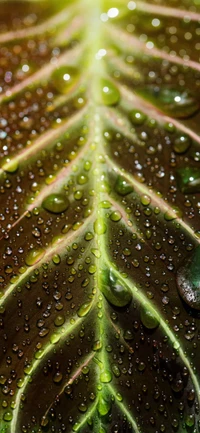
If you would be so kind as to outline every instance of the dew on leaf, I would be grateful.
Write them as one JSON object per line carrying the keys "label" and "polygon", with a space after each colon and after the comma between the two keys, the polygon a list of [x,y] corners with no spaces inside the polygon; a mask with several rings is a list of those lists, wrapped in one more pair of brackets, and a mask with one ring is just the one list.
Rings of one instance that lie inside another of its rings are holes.
{"label": "dew on leaf", "polygon": [[141,307],[140,314],[141,321],[144,326],[148,329],[153,329],[157,328],[159,324],[159,320],[152,311],[147,308],[149,307]]}
{"label": "dew on leaf", "polygon": [[180,295],[183,300],[191,307],[195,309],[200,310],[200,246],[198,246],[190,257],[185,259],[185,260],[178,270],[176,278],[177,280],[177,287]]}
{"label": "dew on leaf", "polygon": [[195,424],[195,415],[193,414],[189,415],[187,415],[185,421],[186,426],[190,428],[194,426]]}
{"label": "dew on leaf", "polygon": [[119,366],[117,364],[113,364],[112,367],[112,371],[115,377],[120,377],[121,373]]}
{"label": "dew on leaf", "polygon": [[97,219],[94,223],[94,230],[97,235],[101,235],[106,233],[107,227],[103,219]]}
{"label": "dew on leaf", "polygon": [[177,169],[177,182],[179,187],[182,192],[187,194],[200,192],[200,169],[197,167],[183,167],[185,168],[181,168]]}
{"label": "dew on leaf", "polygon": [[108,301],[113,305],[117,307],[123,307],[129,304],[132,298],[132,294],[129,288],[116,277],[112,270],[109,270],[105,269],[101,271],[102,280],[101,278],[101,286],[100,288],[102,292]]}
{"label": "dew on leaf", "polygon": [[110,217],[111,221],[116,222],[120,221],[122,217],[121,213],[119,211],[115,211],[111,213]]}
{"label": "dew on leaf", "polygon": [[54,322],[55,326],[59,327],[63,325],[65,321],[65,319],[63,315],[59,315],[55,318]]}
{"label": "dew on leaf", "polygon": [[173,150],[178,154],[182,154],[186,152],[189,148],[191,144],[191,140],[189,136],[185,135],[181,135],[175,139],[173,145]]}
{"label": "dew on leaf", "polygon": [[62,94],[68,93],[68,92],[76,82],[78,78],[78,71],[75,67],[69,66],[61,66],[55,70],[52,75],[51,79],[54,86],[57,91]]}
{"label": "dew on leaf", "polygon": [[126,180],[126,179],[120,176],[118,176],[118,177],[115,184],[115,191],[122,196],[125,196],[134,191],[132,187]]}
{"label": "dew on leaf", "polygon": [[140,126],[144,124],[144,123],[147,118],[147,116],[143,113],[140,111],[136,110],[132,110],[130,114],[130,118],[132,123],[136,126]]}
{"label": "dew on leaf", "polygon": [[189,91],[180,89],[181,90],[168,87],[149,86],[146,89],[141,91],[145,98],[149,98],[151,100],[156,104],[161,107],[162,110],[169,115],[175,118],[188,118],[192,116],[199,110],[200,106],[198,101],[195,96],[190,93]]}
{"label": "dew on leaf", "polygon": [[25,259],[25,262],[27,266],[32,266],[41,260],[45,253],[45,250],[41,248],[35,248],[30,251]]}
{"label": "dew on leaf", "polygon": [[84,403],[80,403],[82,404],[79,404],[78,408],[81,413],[85,413],[86,412],[88,408],[86,404]]}
{"label": "dew on leaf", "polygon": [[11,420],[12,422],[13,415],[11,411],[7,411],[7,413],[6,411],[3,417],[4,421],[10,422]]}
{"label": "dew on leaf", "polygon": [[182,211],[176,206],[174,206],[164,213],[164,217],[166,221],[171,221],[175,219],[183,217],[182,216]]}
{"label": "dew on leaf", "polygon": [[111,208],[111,203],[107,200],[103,200],[105,201],[100,202],[99,207],[104,209],[108,209]]}
{"label": "dew on leaf", "polygon": [[51,213],[58,214],[63,212],[67,210],[69,206],[69,201],[67,197],[63,194],[51,194],[45,198],[42,203],[43,208]]}
{"label": "dew on leaf", "polygon": [[102,371],[100,375],[100,381],[103,383],[108,383],[112,381],[112,375],[111,371],[106,369],[107,370]]}
{"label": "dew on leaf", "polygon": [[18,169],[19,165],[18,160],[14,158],[12,159],[11,159],[8,157],[7,157],[3,159],[2,162],[1,168],[8,173],[15,173]]}
{"label": "dew on leaf", "polygon": [[111,409],[111,402],[110,398],[109,398],[105,396],[101,393],[100,393],[98,401],[98,405],[97,406],[98,412],[100,416],[104,416],[108,414]]}
{"label": "dew on leaf", "polygon": [[115,105],[119,102],[120,98],[120,93],[117,87],[110,81],[106,79],[102,79],[100,83],[100,91],[101,101],[104,105],[111,106]]}
{"label": "dew on leaf", "polygon": [[85,302],[85,303],[81,305],[77,312],[77,315],[80,317],[84,317],[88,314],[91,309],[92,303],[90,302]]}

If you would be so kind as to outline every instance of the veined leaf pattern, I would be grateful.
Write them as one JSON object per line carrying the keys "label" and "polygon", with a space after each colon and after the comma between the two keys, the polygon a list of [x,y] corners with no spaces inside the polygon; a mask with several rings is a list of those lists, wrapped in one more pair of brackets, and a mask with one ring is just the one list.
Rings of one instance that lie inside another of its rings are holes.
{"label": "veined leaf pattern", "polygon": [[0,154],[1,158],[0,177],[1,204],[0,223],[1,232],[0,313],[0,433],[73,432],[123,433],[198,432],[200,428],[199,417],[200,389],[198,345],[199,341],[200,295],[199,258],[200,158],[199,148],[200,92],[200,10],[198,1],[185,0],[153,1],[104,0],[48,1],[29,0],[19,1],[6,0],[0,3]]}

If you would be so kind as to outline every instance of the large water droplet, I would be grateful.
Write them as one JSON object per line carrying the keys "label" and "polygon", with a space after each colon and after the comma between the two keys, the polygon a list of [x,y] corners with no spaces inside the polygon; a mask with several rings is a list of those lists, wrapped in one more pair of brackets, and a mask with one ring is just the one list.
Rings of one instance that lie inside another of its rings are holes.
{"label": "large water droplet", "polygon": [[140,317],[143,324],[147,329],[155,329],[159,324],[158,316],[157,318],[154,313],[146,307],[142,307],[140,313]]}
{"label": "large water droplet", "polygon": [[2,169],[7,172],[10,173],[15,173],[17,170],[19,166],[18,160],[16,159],[11,159],[8,157],[7,157],[3,159],[2,164]]}
{"label": "large water droplet", "polygon": [[56,90],[61,93],[64,94],[68,92],[70,88],[72,88],[78,78],[78,72],[76,68],[71,66],[61,66],[53,72],[52,77],[52,82]]}
{"label": "large water droplet", "polygon": [[182,298],[190,307],[200,310],[200,246],[198,246],[190,257],[185,260],[177,272],[177,285],[179,293]]}
{"label": "large water droplet", "polygon": [[177,137],[174,142],[173,146],[173,150],[178,154],[182,154],[186,152],[189,148],[191,144],[191,140],[189,136],[185,135],[180,135],[182,136]]}
{"label": "large water droplet", "polygon": [[118,88],[110,81],[106,79],[102,79],[100,83],[101,99],[101,101],[103,104],[108,106],[115,105],[119,102],[120,96],[120,94]]}
{"label": "large water droplet", "polygon": [[100,381],[103,383],[107,383],[111,382],[112,378],[112,374],[110,370],[104,370],[100,375]]}
{"label": "large water droplet", "polygon": [[43,200],[42,205],[44,209],[52,213],[58,214],[67,210],[69,206],[69,201],[67,197],[63,194],[51,194]]}
{"label": "large water droplet", "polygon": [[149,86],[148,88],[140,90],[144,97],[149,99],[158,106],[165,112],[171,116],[175,118],[187,118],[192,116],[200,109],[200,105],[196,98],[187,90],[178,89],[154,86]]}
{"label": "large water droplet", "polygon": [[111,408],[111,403],[110,399],[105,396],[104,396],[101,394],[100,393],[98,404],[98,411],[100,416],[104,416],[108,414]]}
{"label": "large water droplet", "polygon": [[182,167],[184,168],[179,168],[177,171],[177,179],[178,185],[181,191],[186,194],[191,193],[195,193],[200,192],[200,169],[196,167]]}
{"label": "large water droplet", "polygon": [[107,227],[103,219],[99,219],[95,221],[94,224],[94,230],[96,234],[100,235],[105,234],[105,233],[107,229]]}
{"label": "large water droplet", "polygon": [[80,306],[80,307],[77,312],[77,314],[79,317],[83,317],[87,315],[89,312],[91,308],[92,304],[91,300],[90,302],[86,302]]}
{"label": "large water droplet", "polygon": [[133,192],[133,188],[123,177],[119,176],[118,177],[115,184],[115,191],[122,196],[125,196],[130,193]]}
{"label": "large water droplet", "polygon": [[112,270],[105,269],[101,271],[102,278],[101,283],[101,289],[104,295],[109,302],[113,305],[117,307],[123,307],[127,305],[128,305],[132,298],[132,294],[129,288],[117,278]]}
{"label": "large water droplet", "polygon": [[41,259],[44,255],[45,254],[45,250],[41,248],[37,248],[39,249],[33,249],[30,251],[25,259],[25,262],[27,266],[32,266],[41,260]]}

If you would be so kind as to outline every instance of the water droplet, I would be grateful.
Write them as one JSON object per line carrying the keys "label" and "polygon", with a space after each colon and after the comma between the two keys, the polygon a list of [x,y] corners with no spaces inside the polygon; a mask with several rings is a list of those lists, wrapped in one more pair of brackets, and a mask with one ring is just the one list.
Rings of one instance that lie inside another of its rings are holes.
{"label": "water droplet", "polygon": [[98,411],[100,416],[104,416],[108,414],[111,408],[111,403],[110,399],[106,397],[101,394],[100,394],[98,402],[98,407],[97,405]]}
{"label": "water droplet", "polygon": [[117,307],[123,307],[127,305],[128,305],[132,298],[132,294],[129,288],[117,278],[112,270],[108,270],[106,269],[101,271],[102,279],[101,284],[101,288],[102,292],[108,301],[113,305]]}
{"label": "water droplet", "polygon": [[159,320],[152,311],[147,308],[149,307],[142,307],[140,311],[140,317],[143,324],[147,329],[155,329],[159,324]]}
{"label": "water droplet", "polygon": [[112,374],[110,370],[104,370],[100,375],[100,381],[103,383],[107,383],[111,382],[112,378]]}
{"label": "water droplet", "polygon": [[194,426],[195,422],[195,415],[193,414],[189,414],[191,415],[187,415],[186,418],[185,422],[187,427],[189,427],[189,428]]}
{"label": "water droplet", "polygon": [[183,214],[181,210],[176,206],[174,206],[169,209],[169,210],[165,212],[164,217],[166,221],[171,221],[178,218],[181,218]]}
{"label": "water droplet", "polygon": [[113,374],[117,377],[120,377],[121,373],[120,369],[117,364],[113,364],[112,366],[112,370]]}
{"label": "water droplet", "polygon": [[58,327],[63,325],[65,321],[65,319],[63,315],[59,315],[55,318],[54,322],[55,326],[56,326]]}
{"label": "water droplet", "polygon": [[101,102],[105,105],[109,106],[116,105],[119,101],[120,97],[120,93],[117,87],[110,81],[106,79],[102,79],[100,83],[101,89],[100,87],[101,93]]}
{"label": "water droplet", "polygon": [[156,104],[161,107],[164,112],[175,118],[187,118],[193,116],[199,109],[199,103],[196,99],[194,95],[192,95],[189,91],[185,90],[175,90],[177,89],[163,87],[163,88],[151,86],[150,85],[147,89],[142,89],[141,93],[147,98],[151,100]]}
{"label": "water droplet", "polygon": [[123,177],[119,176],[118,177],[115,186],[115,191],[119,194],[123,196],[125,196],[130,193],[133,192],[133,188],[132,187]]}
{"label": "water droplet", "polygon": [[92,304],[91,302],[84,302],[86,303],[82,304],[77,312],[77,314],[79,317],[83,317],[87,315],[89,312],[91,308]]}
{"label": "water droplet", "polygon": [[25,259],[25,262],[27,266],[32,266],[41,260],[45,253],[45,250],[41,248],[37,249],[33,249],[30,251]]}
{"label": "water droplet", "polygon": [[59,93],[64,94],[68,92],[73,86],[76,82],[78,78],[78,73],[77,69],[71,66],[60,66],[59,68],[54,71],[51,78],[53,84],[55,88]]}
{"label": "water droplet", "polygon": [[5,157],[7,158],[3,159],[2,169],[7,172],[10,173],[15,173],[17,170],[19,166],[19,164],[17,160],[18,159],[10,159],[9,157]]}
{"label": "water droplet", "polygon": [[187,194],[200,192],[200,169],[196,167],[182,167],[184,168],[179,168],[177,171],[177,179],[178,185],[182,192]]}
{"label": "water droplet", "polygon": [[190,257],[185,259],[185,260],[177,272],[177,285],[179,293],[183,300],[191,307],[200,310],[200,245],[194,251],[194,252]]}
{"label": "water droplet", "polygon": [[139,126],[143,125],[145,121],[147,118],[147,116],[143,113],[142,112],[137,110],[133,110],[132,112],[131,110],[130,117],[131,121],[135,126]]}
{"label": "water droplet", "polygon": [[67,197],[63,194],[52,194],[47,197],[46,197],[42,203],[43,208],[48,211],[52,213],[58,214],[67,210],[69,206],[69,201]]}
{"label": "water droplet", "polygon": [[189,148],[191,144],[191,140],[189,136],[185,135],[180,135],[182,136],[177,137],[174,142],[173,146],[173,150],[178,154],[182,154],[186,152]]}
{"label": "water droplet", "polygon": [[101,235],[105,233],[106,233],[107,227],[104,221],[102,220],[104,219],[97,219],[94,223],[94,230],[96,234]]}
{"label": "water droplet", "polygon": [[113,222],[117,222],[121,220],[122,216],[120,212],[119,211],[115,211],[111,213],[110,218]]}

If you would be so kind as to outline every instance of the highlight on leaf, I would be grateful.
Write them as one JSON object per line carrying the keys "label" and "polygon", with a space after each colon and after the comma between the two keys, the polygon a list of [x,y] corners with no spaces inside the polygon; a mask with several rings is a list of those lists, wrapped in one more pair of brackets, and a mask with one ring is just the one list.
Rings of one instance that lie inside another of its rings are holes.
{"label": "highlight on leaf", "polygon": [[197,0],[146,1],[104,0],[60,0],[5,0],[0,2],[0,188],[1,196],[0,231],[0,433],[72,432],[87,433],[161,433],[195,433],[199,431],[200,388],[199,365],[200,275],[199,271],[200,145],[199,125],[200,115],[200,67],[199,58],[200,8]]}

